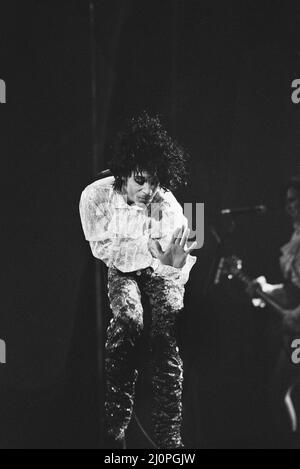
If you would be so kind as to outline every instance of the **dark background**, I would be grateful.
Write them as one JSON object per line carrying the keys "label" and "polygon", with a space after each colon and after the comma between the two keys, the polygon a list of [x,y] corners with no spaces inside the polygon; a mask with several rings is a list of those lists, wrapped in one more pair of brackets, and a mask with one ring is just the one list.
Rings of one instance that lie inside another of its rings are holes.
{"label": "dark background", "polygon": [[[276,439],[270,419],[268,393],[268,383],[279,348],[278,324],[271,312],[253,310],[245,295],[232,285],[206,291],[208,273],[216,246],[209,227],[219,223],[217,212],[220,208],[264,203],[272,209],[264,217],[250,216],[239,219],[231,248],[242,257],[251,275],[265,274],[272,281],[280,281],[278,262],[279,248],[290,236],[291,228],[281,208],[283,183],[299,169],[300,126],[300,107],[291,103],[291,81],[300,77],[300,11],[297,1],[127,0],[103,0],[95,3],[95,66],[97,90],[97,142],[93,140],[92,124],[91,53],[89,2],[0,2],[0,77],[7,83],[7,105],[1,105],[2,217],[2,304],[0,320],[0,337],[7,342],[7,365],[0,365],[0,447],[8,448],[95,448],[99,445],[101,413],[101,382],[97,360],[97,330],[95,264],[81,230],[78,208],[80,193],[95,177],[95,172],[106,168],[111,139],[126,117],[145,109],[152,113],[159,113],[170,133],[185,145],[192,156],[189,186],[176,194],[181,202],[206,202],[205,247],[197,253],[198,259],[187,288],[186,313],[180,324],[180,336],[186,365],[185,434],[189,446],[211,448],[274,447],[284,444]],[[129,446],[145,445],[134,423],[130,431]],[[140,396],[138,410],[142,418],[146,404]],[[110,312],[104,307],[105,323]]]}

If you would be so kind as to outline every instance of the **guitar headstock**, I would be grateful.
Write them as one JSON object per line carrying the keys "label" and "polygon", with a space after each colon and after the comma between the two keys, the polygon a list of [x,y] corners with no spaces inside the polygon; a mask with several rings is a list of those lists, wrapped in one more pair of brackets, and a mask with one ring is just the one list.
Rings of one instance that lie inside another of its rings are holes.
{"label": "guitar headstock", "polygon": [[215,280],[215,284],[219,283],[221,278],[224,277],[230,280],[231,280],[239,275],[242,270],[243,266],[242,260],[240,259],[236,256],[233,256],[229,257],[222,257],[219,263]]}

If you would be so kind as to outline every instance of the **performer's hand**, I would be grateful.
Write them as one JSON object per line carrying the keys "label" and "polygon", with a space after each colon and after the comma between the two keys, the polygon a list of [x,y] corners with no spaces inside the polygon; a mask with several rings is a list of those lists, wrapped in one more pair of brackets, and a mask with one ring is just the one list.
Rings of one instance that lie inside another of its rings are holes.
{"label": "performer's hand", "polygon": [[171,266],[177,268],[181,268],[185,265],[187,257],[197,246],[197,242],[194,242],[188,249],[187,243],[190,233],[190,229],[184,227],[176,229],[173,235],[170,243],[165,252],[163,252],[159,242],[155,241],[151,246],[151,251],[154,256],[160,260],[162,264]]}

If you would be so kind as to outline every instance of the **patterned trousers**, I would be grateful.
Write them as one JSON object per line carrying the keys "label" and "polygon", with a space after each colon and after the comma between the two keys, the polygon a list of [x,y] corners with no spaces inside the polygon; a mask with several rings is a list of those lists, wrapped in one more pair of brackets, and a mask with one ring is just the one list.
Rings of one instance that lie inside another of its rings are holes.
{"label": "patterned trousers", "polygon": [[182,447],[181,435],[183,370],[182,362],[177,345],[175,335],[175,325],[178,314],[183,308],[184,292],[184,287],[174,280],[154,273],[151,268],[145,269],[136,273],[122,273],[113,267],[108,270],[108,287],[110,303],[113,315],[107,334],[105,367],[106,371],[106,400],[105,405],[106,425],[110,436],[117,440],[124,438],[126,430],[130,422],[133,410],[135,386],[138,374],[136,364],[136,345],[143,329],[143,309],[141,299],[141,291],[146,294],[150,303],[152,320],[150,333],[152,381],[153,389],[152,423],[155,442],[161,448],[175,448]]}

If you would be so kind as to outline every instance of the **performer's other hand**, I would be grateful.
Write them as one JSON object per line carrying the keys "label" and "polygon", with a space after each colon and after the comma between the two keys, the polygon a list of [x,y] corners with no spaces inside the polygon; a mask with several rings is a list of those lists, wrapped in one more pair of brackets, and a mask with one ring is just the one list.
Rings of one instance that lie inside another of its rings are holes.
{"label": "performer's other hand", "polygon": [[192,243],[192,244],[188,249],[187,243],[190,233],[190,229],[184,227],[176,229],[173,235],[170,243],[165,252],[163,252],[159,242],[156,240],[154,248],[152,244],[151,253],[160,260],[162,264],[171,266],[177,268],[181,268],[185,265],[187,257],[197,246],[197,242]]}

